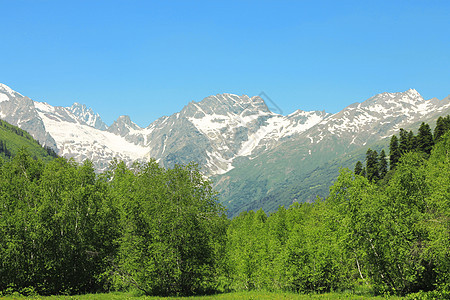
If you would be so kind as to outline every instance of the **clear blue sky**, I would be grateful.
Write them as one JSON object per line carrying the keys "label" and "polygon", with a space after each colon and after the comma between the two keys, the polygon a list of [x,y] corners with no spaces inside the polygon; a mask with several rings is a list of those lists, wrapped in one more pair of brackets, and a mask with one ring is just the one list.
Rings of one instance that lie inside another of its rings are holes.
{"label": "clear blue sky", "polygon": [[261,1],[149,1],[127,0],[120,1],[76,0],[0,0],[1,39],[0,54],[0,82],[37,101],[45,101],[53,105],[68,106],[77,101],[94,108],[109,126],[120,114],[128,114],[139,126],[146,126],[159,117],[177,112],[190,101],[199,101],[208,95],[226,92],[237,94],[257,95],[263,90],[287,115],[297,109],[308,110],[326,110],[333,113],[356,101],[362,101],[380,92],[397,92],[414,88],[426,98],[443,98],[450,94],[450,1],[369,1]]}

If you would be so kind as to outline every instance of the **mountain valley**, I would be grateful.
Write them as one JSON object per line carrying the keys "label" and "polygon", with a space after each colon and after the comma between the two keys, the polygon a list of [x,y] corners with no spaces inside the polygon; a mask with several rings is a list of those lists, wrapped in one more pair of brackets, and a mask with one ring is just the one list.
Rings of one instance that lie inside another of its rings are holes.
{"label": "mountain valley", "polygon": [[206,97],[201,101],[188,103],[180,112],[159,118],[147,127],[141,128],[127,116],[121,116],[110,126],[104,123],[101,117],[83,104],[75,103],[70,107],[53,106],[43,102],[34,101],[0,83],[0,118],[28,132],[44,146],[52,148],[60,155],[79,162],[90,159],[99,172],[105,170],[112,159],[117,158],[126,162],[156,160],[164,167],[172,167],[176,164],[184,164],[194,161],[200,165],[205,175],[211,178],[222,202],[228,208],[230,217],[242,211],[263,207],[267,211],[273,211],[280,205],[288,205],[296,201],[301,202],[314,200],[316,196],[326,196],[329,186],[341,167],[353,167],[354,163],[362,158],[368,147],[381,148],[386,146],[387,139],[401,128],[416,130],[422,121],[434,124],[437,117],[450,113],[450,98],[425,100],[418,92],[412,89],[401,93],[384,93],[376,95],[361,103],[355,103],[334,114],[318,111],[307,112],[300,110],[286,116],[272,112],[260,96],[249,97],[245,95],[221,94]]}

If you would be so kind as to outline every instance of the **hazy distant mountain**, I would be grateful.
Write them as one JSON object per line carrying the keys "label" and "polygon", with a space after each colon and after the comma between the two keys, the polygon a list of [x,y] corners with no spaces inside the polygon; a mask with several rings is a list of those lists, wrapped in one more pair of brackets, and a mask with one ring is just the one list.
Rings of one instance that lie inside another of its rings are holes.
{"label": "hazy distant mountain", "polygon": [[0,85],[0,117],[29,132],[44,145],[52,147],[61,155],[80,161],[89,158],[98,170],[104,170],[112,158],[116,157],[127,162],[154,158],[165,166],[170,167],[177,163],[197,162],[214,181],[217,189],[221,192],[221,199],[230,209],[231,215],[243,210],[264,207],[269,210],[280,204],[309,200],[316,194],[323,194],[338,167],[326,168],[327,164],[350,163],[355,159],[349,157],[368,145],[381,141],[394,133],[401,127],[410,128],[422,120],[433,121],[437,116],[450,113],[450,97],[440,100],[436,99],[426,100],[414,89],[401,93],[381,93],[361,103],[355,103],[335,114],[317,111],[307,112],[299,110],[286,116],[271,112],[262,98],[224,94],[209,96],[198,102],[191,102],[178,113],[160,118],[145,128],[140,127],[127,116],[121,116],[109,127],[102,121],[100,116],[84,105],[76,103],[70,107],[54,107],[46,103],[32,101],[4,85]]}

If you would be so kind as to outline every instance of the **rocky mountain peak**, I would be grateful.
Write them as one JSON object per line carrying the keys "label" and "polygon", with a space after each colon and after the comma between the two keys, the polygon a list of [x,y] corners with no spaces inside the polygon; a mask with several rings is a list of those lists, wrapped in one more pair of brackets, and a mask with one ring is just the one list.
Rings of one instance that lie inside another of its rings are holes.
{"label": "rocky mountain peak", "polygon": [[94,111],[90,108],[86,107],[86,105],[75,102],[71,107],[66,107],[66,109],[72,113],[74,115],[80,120],[88,125],[100,130],[106,130],[107,126],[102,120],[98,113],[94,113]]}
{"label": "rocky mountain peak", "polygon": [[122,115],[115,121],[114,122],[107,130],[108,131],[121,136],[124,136],[130,133],[130,131],[135,130],[139,130],[141,129],[138,125],[131,121],[130,117],[127,115]]}
{"label": "rocky mountain peak", "polygon": [[195,118],[197,119],[202,118],[207,115],[213,115],[226,116],[230,114],[233,115],[241,115],[239,114],[248,115],[264,113],[270,114],[270,111],[262,98],[258,96],[252,97],[245,95],[240,96],[233,94],[226,93],[209,96],[198,102],[191,101],[181,112],[186,118]]}
{"label": "rocky mountain peak", "polygon": [[406,110],[424,109],[420,107],[427,104],[426,103],[431,101],[425,100],[415,89],[410,89],[404,92],[400,92],[392,93],[386,92],[378,94],[368,99],[361,104],[357,103],[357,108],[362,108],[380,112],[381,113],[387,110],[391,111],[396,110],[408,109]]}
{"label": "rocky mountain peak", "polygon": [[4,84],[0,83],[0,102],[8,101],[12,99],[13,98],[19,97],[23,98],[23,96],[19,93],[13,90],[8,86]]}
{"label": "rocky mountain peak", "polygon": [[24,97],[21,94],[13,90],[8,86],[4,84],[0,83],[0,92],[6,94],[10,95],[11,96],[16,96],[18,95]]}

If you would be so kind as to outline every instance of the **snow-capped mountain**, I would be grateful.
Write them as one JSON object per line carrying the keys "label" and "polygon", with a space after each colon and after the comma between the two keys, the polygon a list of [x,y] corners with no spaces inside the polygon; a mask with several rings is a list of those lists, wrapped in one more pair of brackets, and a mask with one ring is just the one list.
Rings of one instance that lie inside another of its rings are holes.
{"label": "snow-capped mountain", "polygon": [[[125,140],[120,136],[113,133],[101,130],[94,127],[85,122],[84,116],[77,115],[71,112],[73,107],[55,107],[43,102],[33,102],[34,109],[44,124],[46,130],[55,139],[57,150],[59,155],[74,159],[79,162],[88,159],[92,161],[98,170],[104,170],[113,158],[117,158],[126,162],[131,162],[135,160],[141,160],[145,159],[148,153],[148,149]],[[92,118],[87,119],[92,121]]]}
{"label": "snow-capped mountain", "polygon": [[396,132],[402,127],[406,127],[417,122],[428,119],[433,116],[442,114],[450,109],[450,101],[448,97],[441,101],[435,98],[426,101],[414,88],[402,93],[382,93],[370,98],[362,103],[355,103],[347,107],[319,124],[313,129],[305,134],[312,144],[318,143],[324,138],[334,136],[341,138],[345,136],[345,138],[350,140],[350,144],[362,145],[390,136]]}
{"label": "snow-capped mountain", "polygon": [[[28,100],[22,106],[27,107],[26,111],[16,111],[9,109],[0,109],[0,113],[8,117],[11,123],[20,127],[24,118],[32,118],[41,126],[32,127],[28,126],[27,130],[45,145],[53,147],[61,155],[73,158],[79,162],[87,158],[93,161],[96,169],[104,170],[113,156],[126,161],[156,159],[165,166],[171,167],[176,163],[187,163],[193,160],[203,166],[205,173],[210,175],[225,173],[234,167],[235,159],[239,157],[254,157],[265,151],[272,149],[286,139],[301,133],[329,116],[326,112],[311,112],[297,111],[290,115],[284,116],[271,112],[260,97],[239,96],[231,94],[223,94],[208,97],[199,102],[191,102],[178,113],[158,119],[146,128],[141,128],[127,116],[121,116],[108,128],[100,116],[84,105],[76,103],[69,107],[54,107],[46,103],[33,101],[15,92],[3,84],[0,92],[3,102],[11,102],[11,106],[21,101]],[[45,139],[39,138],[44,135]]]}
{"label": "snow-capped mountain", "polygon": [[285,141],[272,150],[261,154],[253,160],[243,161],[228,173],[216,177],[216,189],[220,191],[223,203],[228,207],[232,216],[244,210],[263,208],[267,211],[275,210],[279,205],[288,205],[295,201],[313,201],[317,195],[326,196],[332,180],[336,178],[340,167],[353,167],[356,160],[364,160],[363,155],[369,146],[375,146],[388,143],[389,138],[394,134],[398,134],[400,128],[411,130],[416,130],[421,122],[426,122],[433,126],[438,116],[450,115],[450,97],[440,100],[436,99],[426,100],[416,91],[412,89],[402,93],[385,93],[379,94],[361,103],[355,103],[324,119],[292,138]]}
{"label": "snow-capped mountain", "polygon": [[[411,129],[422,121],[432,123],[438,116],[450,114],[450,98],[425,100],[418,92],[412,89],[402,93],[384,93],[376,95],[361,103],[355,103],[334,114],[317,111],[307,112],[298,110],[286,116],[271,112],[262,98],[227,94],[220,94],[207,97],[200,101],[188,103],[180,112],[159,118],[144,129],[140,127],[127,116],[121,116],[109,127],[102,121],[100,116],[84,105],[76,103],[70,107],[52,106],[46,103],[34,101],[15,91],[0,83],[0,118],[30,132],[41,144],[54,148],[58,154],[72,158],[80,162],[88,157],[99,171],[104,170],[114,157],[129,162],[137,160],[143,161],[153,158],[166,167],[171,167],[176,163],[198,162],[207,175],[212,176],[224,202],[233,213],[248,209],[256,208],[263,203],[279,203],[273,199],[283,197],[284,201],[305,201],[316,194],[317,189],[327,191],[327,185],[319,182],[314,178],[335,178],[338,166],[328,167],[333,160],[339,159],[351,162],[353,152],[395,134],[401,127]],[[288,196],[284,195],[284,191],[290,191]]]}
{"label": "snow-capped mountain", "polygon": [[88,125],[101,130],[105,130],[108,128],[107,126],[102,120],[98,113],[94,113],[92,109],[88,108],[84,104],[74,103],[71,107],[67,107],[66,109],[71,112],[74,116],[76,116],[78,120],[82,121]]}
{"label": "snow-capped mountain", "polygon": [[56,143],[52,136],[46,131],[43,121],[38,114],[34,106],[34,101],[14,91],[4,84],[0,84],[0,118],[27,131],[44,146],[47,146],[56,149]]}
{"label": "snow-capped mountain", "polygon": [[285,138],[302,132],[324,119],[329,115],[323,112],[300,112],[286,117],[271,112],[260,97],[239,96],[230,94],[223,94],[208,97],[199,102],[191,102],[178,113],[158,119],[148,127],[140,131],[130,127],[130,132],[124,136],[128,141],[141,142],[150,149],[150,156],[156,158],[164,165],[169,167],[176,163],[187,163],[192,160],[207,168],[209,174],[222,174],[233,168],[233,164],[236,158],[245,156],[253,157],[266,150],[273,148]]}

